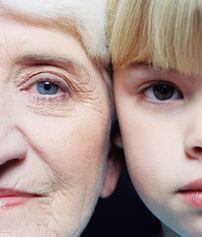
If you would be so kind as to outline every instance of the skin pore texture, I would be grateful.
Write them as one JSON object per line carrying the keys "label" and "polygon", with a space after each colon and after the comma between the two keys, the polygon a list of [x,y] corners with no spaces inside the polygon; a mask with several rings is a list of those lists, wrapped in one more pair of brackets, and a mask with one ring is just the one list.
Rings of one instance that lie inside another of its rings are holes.
{"label": "skin pore texture", "polygon": [[121,133],[121,138],[117,137],[117,144],[124,147],[128,169],[134,185],[141,198],[148,208],[164,223],[171,228],[164,227],[164,237],[171,237],[169,236],[197,237],[202,236],[202,198],[201,194],[202,184],[202,112],[201,108],[202,102],[202,78],[201,74],[194,74],[184,75],[178,72],[174,71],[155,69],[147,65],[137,64],[115,70],[114,75],[114,86],[115,100]]}
{"label": "skin pore texture", "polygon": [[109,147],[109,136],[111,125],[111,112],[106,83],[90,61],[80,44],[68,33],[58,29],[38,24],[30,24],[14,19],[5,18],[0,16],[0,92],[1,96],[0,107],[0,193],[4,193],[4,196],[0,196],[0,237],[78,237],[89,220],[99,195],[108,196],[113,190],[115,185],[113,177],[113,163],[106,160]]}

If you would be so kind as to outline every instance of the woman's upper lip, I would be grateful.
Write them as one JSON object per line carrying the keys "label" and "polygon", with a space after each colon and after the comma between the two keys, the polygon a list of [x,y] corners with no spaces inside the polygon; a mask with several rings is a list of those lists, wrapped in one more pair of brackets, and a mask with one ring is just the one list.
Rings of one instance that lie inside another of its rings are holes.
{"label": "woman's upper lip", "polygon": [[41,195],[34,193],[27,192],[25,191],[17,190],[9,188],[0,188],[0,198],[11,197],[40,197]]}
{"label": "woman's upper lip", "polygon": [[202,178],[198,179],[197,179],[193,181],[192,181],[186,185],[179,189],[179,192],[183,192],[194,191],[201,191],[202,193]]}

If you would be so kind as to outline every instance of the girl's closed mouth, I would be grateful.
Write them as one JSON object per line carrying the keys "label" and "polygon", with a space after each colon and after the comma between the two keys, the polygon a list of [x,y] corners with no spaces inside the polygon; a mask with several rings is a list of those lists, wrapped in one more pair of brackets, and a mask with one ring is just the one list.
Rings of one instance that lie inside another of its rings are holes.
{"label": "girl's closed mouth", "polygon": [[202,209],[202,179],[198,179],[191,182],[180,189],[179,189],[178,193],[180,193],[183,197],[185,201],[187,204],[192,206],[198,208]]}

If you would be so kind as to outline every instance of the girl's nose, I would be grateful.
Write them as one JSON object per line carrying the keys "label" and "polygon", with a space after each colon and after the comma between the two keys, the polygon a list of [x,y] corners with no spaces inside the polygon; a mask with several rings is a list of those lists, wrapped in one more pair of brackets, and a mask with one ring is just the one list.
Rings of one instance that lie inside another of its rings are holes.
{"label": "girl's nose", "polygon": [[189,156],[190,158],[195,159],[201,159],[202,157],[202,146],[191,146],[193,147],[188,147],[186,150],[186,152]]}
{"label": "girl's nose", "polygon": [[193,119],[189,121],[189,126],[188,124],[185,136],[185,151],[189,158],[196,159],[202,159],[202,112],[200,117],[199,113],[198,112],[198,115],[194,117],[193,118]]}

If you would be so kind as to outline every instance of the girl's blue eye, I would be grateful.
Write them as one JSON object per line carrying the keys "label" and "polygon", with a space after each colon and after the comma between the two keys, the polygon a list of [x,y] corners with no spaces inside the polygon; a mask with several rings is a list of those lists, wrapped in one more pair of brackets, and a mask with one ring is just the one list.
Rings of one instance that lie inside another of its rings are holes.
{"label": "girl's blue eye", "polygon": [[37,85],[37,90],[40,94],[45,95],[53,95],[57,94],[58,90],[59,90],[59,86],[56,85],[56,84],[46,81],[42,82],[38,82]]}

